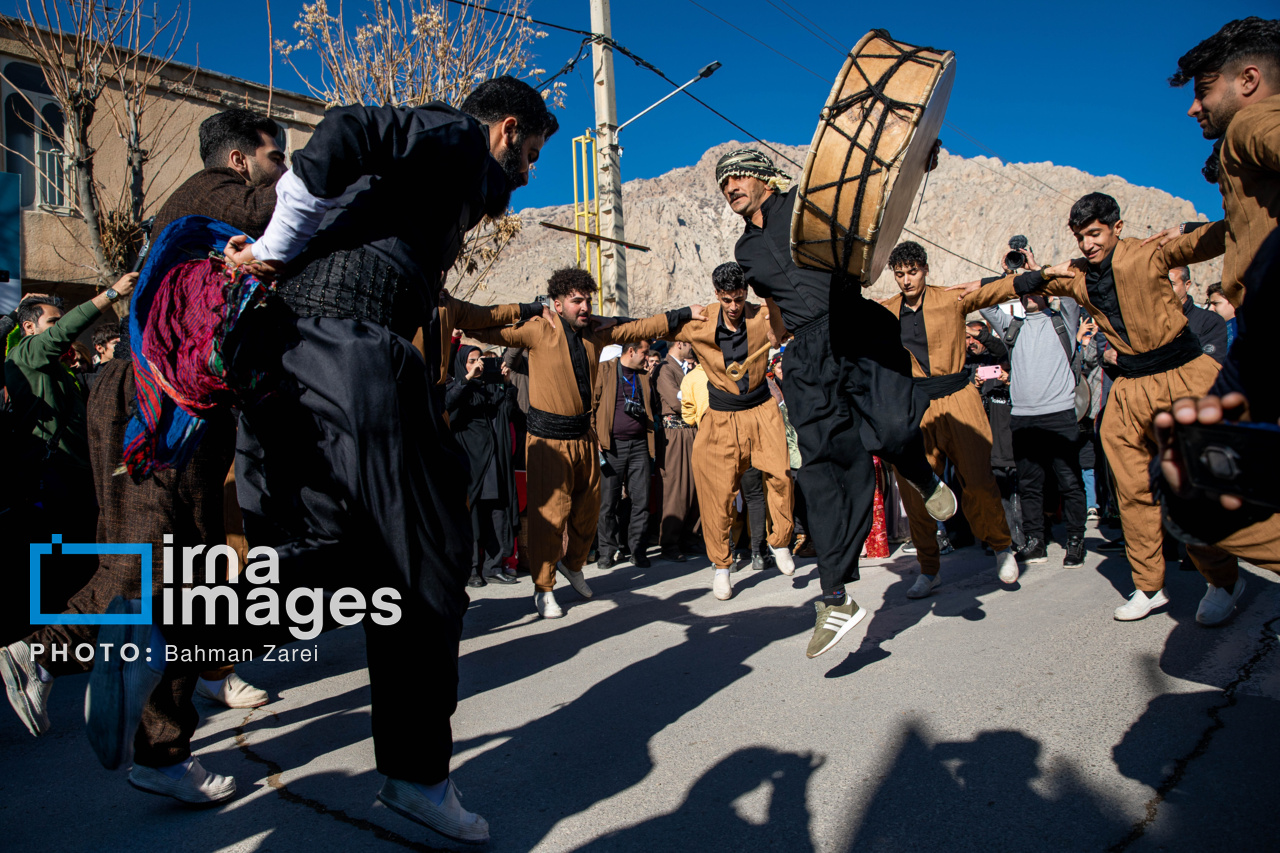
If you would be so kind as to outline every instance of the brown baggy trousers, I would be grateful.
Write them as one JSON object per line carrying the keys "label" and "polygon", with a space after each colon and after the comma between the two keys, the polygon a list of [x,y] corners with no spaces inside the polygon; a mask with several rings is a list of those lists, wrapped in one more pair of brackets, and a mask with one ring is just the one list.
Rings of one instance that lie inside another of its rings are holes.
{"label": "brown baggy trousers", "polygon": [[527,507],[529,564],[537,592],[552,591],[556,580],[556,563],[563,557],[566,570],[580,572],[587,558],[597,527],[600,509],[600,472],[597,445],[593,437],[565,440],[547,439],[529,434],[527,441]]}
{"label": "brown baggy trousers", "polygon": [[1280,514],[1274,514],[1268,518],[1245,528],[1210,546],[1187,545],[1187,552],[1198,569],[1216,586],[1230,585],[1238,575],[1237,557],[1261,568],[1280,573]]}
{"label": "brown baggy trousers", "polygon": [[[1220,368],[1210,355],[1203,355],[1176,369],[1144,377],[1120,377],[1112,384],[1102,418],[1101,439],[1114,479],[1119,512],[1135,587],[1148,594],[1163,589],[1165,568],[1161,509],[1150,487],[1150,465],[1156,451],[1153,422],[1156,413],[1170,410],[1174,400],[1184,397],[1200,398],[1212,385]],[[1213,586],[1230,586],[1238,575],[1235,563],[1219,553],[1210,559],[1211,550],[1199,549],[1200,558],[1188,548],[1192,561]]]}
{"label": "brown baggy trousers", "polygon": [[660,545],[664,553],[678,553],[694,535],[698,513],[698,508],[692,461],[692,456],[697,432],[693,429],[669,429],[665,430],[665,446],[662,451],[662,460],[659,469],[662,485],[662,509],[660,527]]}
{"label": "brown baggy trousers", "polygon": [[[996,552],[1010,548],[1011,540],[998,488],[991,469],[992,436],[989,422],[978,391],[974,386],[968,385],[959,391],[946,397],[932,400],[921,421],[927,459],[934,471],[941,476],[944,465],[944,456],[953,462],[962,487],[961,508],[975,535]],[[912,540],[917,550],[917,560],[923,574],[936,575],[940,568],[940,556],[936,536],[937,525],[925,507],[924,500],[913,486],[898,473],[897,479],[901,496],[907,512]]]}
{"label": "brown baggy trousers", "polygon": [[793,531],[793,493],[785,428],[778,405],[770,400],[761,405],[742,412],[727,412],[708,409],[699,425],[693,453],[693,475],[698,495],[703,534],[708,556],[715,568],[726,569],[731,566],[730,530],[733,504],[742,474],[751,466],[762,472],[772,527],[768,537],[769,544],[776,548],[789,547]]}

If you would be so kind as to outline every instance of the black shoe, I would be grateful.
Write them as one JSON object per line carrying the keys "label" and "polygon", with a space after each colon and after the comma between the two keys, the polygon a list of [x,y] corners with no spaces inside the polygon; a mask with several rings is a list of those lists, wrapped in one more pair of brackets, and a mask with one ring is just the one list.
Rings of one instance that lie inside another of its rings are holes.
{"label": "black shoe", "polygon": [[1073,536],[1068,539],[1066,550],[1066,554],[1063,561],[1064,568],[1073,568],[1082,566],[1084,564],[1085,550],[1085,545],[1083,537],[1077,536]]}
{"label": "black shoe", "polygon": [[937,531],[936,536],[940,555],[947,555],[953,553],[955,549],[947,535],[941,531]]}
{"label": "black shoe", "polygon": [[753,554],[751,561],[751,568],[755,571],[764,570],[766,567],[763,555],[759,554]]}
{"label": "black shoe", "polygon": [[1100,552],[1107,552],[1111,553],[1118,552],[1124,552],[1126,548],[1125,539],[1118,539],[1103,542],[1097,546],[1096,550]]}
{"label": "black shoe", "polygon": [[662,552],[659,557],[667,562],[683,563],[687,561],[687,558],[685,554],[678,552]]}
{"label": "black shoe", "polygon": [[473,588],[483,587],[487,585],[485,579],[477,571],[473,570],[471,573],[467,582],[467,586]]}
{"label": "black shoe", "polygon": [[617,564],[618,560],[614,554],[604,556],[597,560],[596,566],[600,569],[611,569]]}
{"label": "black shoe", "polygon": [[485,572],[482,576],[485,581],[506,585],[518,583],[518,579],[516,576],[507,574],[501,570],[490,572]]}
{"label": "black shoe", "polygon": [[619,561],[627,559],[630,555],[630,551],[625,547],[621,547],[617,549],[615,557]]}
{"label": "black shoe", "polygon": [[1029,564],[1034,563],[1043,563],[1047,561],[1047,553],[1046,548],[1043,542],[1036,538],[1031,538],[1027,540],[1027,545],[1016,555],[1016,559]]}
{"label": "black shoe", "polygon": [[651,567],[651,562],[648,557],[643,554],[640,554],[632,558],[633,565],[638,568],[642,568],[646,569]]}

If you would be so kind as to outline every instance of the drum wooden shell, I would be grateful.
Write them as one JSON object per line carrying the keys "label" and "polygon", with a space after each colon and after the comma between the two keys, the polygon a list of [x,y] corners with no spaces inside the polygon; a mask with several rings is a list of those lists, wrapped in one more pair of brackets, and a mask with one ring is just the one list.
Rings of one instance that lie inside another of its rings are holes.
{"label": "drum wooden shell", "polygon": [[836,80],[817,127],[807,158],[793,213],[790,236],[793,261],[801,267],[846,273],[868,287],[878,278],[902,232],[940,129],[954,79],[954,54],[895,41],[882,29],[869,32],[855,45]]}

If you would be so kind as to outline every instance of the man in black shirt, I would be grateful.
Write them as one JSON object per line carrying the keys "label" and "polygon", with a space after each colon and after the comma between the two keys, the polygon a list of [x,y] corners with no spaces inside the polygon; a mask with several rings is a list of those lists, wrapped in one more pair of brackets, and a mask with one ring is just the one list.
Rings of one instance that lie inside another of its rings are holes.
{"label": "man in black shirt", "polygon": [[1226,321],[1215,312],[1197,306],[1188,292],[1191,281],[1189,269],[1183,265],[1169,270],[1169,279],[1175,294],[1181,302],[1188,325],[1199,341],[1202,352],[1213,357],[1220,365],[1225,362],[1228,349],[1228,340]]}
{"label": "man in black shirt", "polygon": [[[872,453],[893,464],[923,496],[932,516],[943,521],[955,513],[956,499],[927,463],[919,422],[930,401],[912,382],[909,359],[899,337],[899,322],[886,309],[863,297],[860,282],[797,267],[790,256],[789,229],[796,193],[787,177],[761,153],[746,148],[724,156],[717,165],[717,182],[731,209],[744,219],[744,232],[735,246],[735,256],[748,282],[794,337],[784,355],[784,391],[803,462],[796,479],[809,497],[810,531],[818,553],[824,599],[816,605],[819,619],[807,653],[811,658],[828,650],[866,614],[844,591],[845,584],[858,579],[858,559],[871,526],[875,483]],[[832,336],[827,320],[832,314],[850,334]]]}
{"label": "man in black shirt", "polygon": [[[597,373],[592,416],[602,456],[600,487],[600,510],[597,535],[599,552],[611,559],[621,544],[627,544],[635,567],[649,568],[645,545],[649,516],[651,461],[654,451],[654,407],[651,401],[651,384],[644,368],[650,347],[647,341],[625,343],[620,356],[602,363]],[[620,543],[620,522],[618,513],[624,483],[630,500],[630,516],[624,543]]]}

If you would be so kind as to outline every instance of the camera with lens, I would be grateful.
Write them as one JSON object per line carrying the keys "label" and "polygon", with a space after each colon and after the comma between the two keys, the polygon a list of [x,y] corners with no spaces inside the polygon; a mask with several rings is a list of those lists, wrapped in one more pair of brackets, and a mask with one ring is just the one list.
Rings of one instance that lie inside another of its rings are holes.
{"label": "camera with lens", "polygon": [[1008,244],[1011,251],[1007,253],[1004,259],[1004,263],[1008,270],[1013,271],[1023,269],[1027,262],[1027,255],[1021,250],[1028,248],[1028,241],[1026,237],[1022,235],[1015,235],[1010,239]]}
{"label": "camera with lens", "polygon": [[624,401],[624,411],[632,418],[642,423],[647,420],[647,415],[643,405],[642,401],[632,398],[626,398]]}

